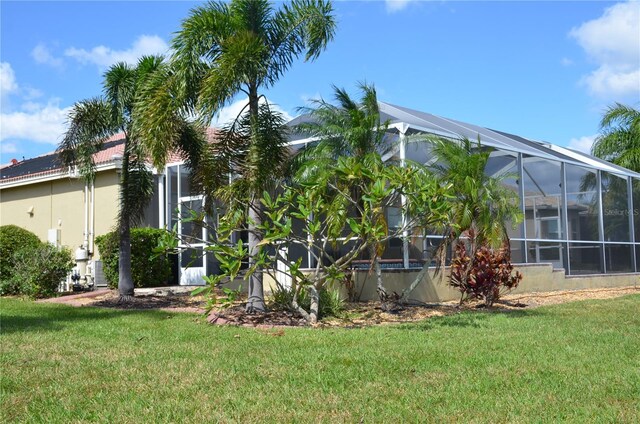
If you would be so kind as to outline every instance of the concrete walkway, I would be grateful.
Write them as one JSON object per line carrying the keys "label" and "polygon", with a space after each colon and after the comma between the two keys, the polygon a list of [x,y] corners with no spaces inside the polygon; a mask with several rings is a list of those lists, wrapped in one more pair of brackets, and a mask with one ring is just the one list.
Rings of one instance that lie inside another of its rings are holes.
{"label": "concrete walkway", "polygon": [[68,301],[73,301],[79,299],[92,298],[107,294],[112,291],[109,289],[101,289],[92,291],[76,294],[37,300],[36,303],[65,303]]}

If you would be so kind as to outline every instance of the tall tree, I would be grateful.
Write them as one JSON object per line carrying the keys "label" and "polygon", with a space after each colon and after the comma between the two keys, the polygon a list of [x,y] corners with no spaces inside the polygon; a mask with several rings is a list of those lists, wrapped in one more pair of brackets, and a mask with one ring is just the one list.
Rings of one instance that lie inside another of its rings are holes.
{"label": "tall tree", "polygon": [[591,151],[593,155],[634,171],[640,173],[640,110],[618,103],[607,108],[600,123],[600,134],[596,139],[592,147]]}
{"label": "tall tree", "polygon": [[[119,278],[118,287],[121,299],[125,301],[135,294],[131,268],[131,251],[130,230],[132,226],[140,222],[153,192],[153,178],[147,166],[149,147],[140,141],[134,131],[135,106],[144,92],[145,85],[165,71],[162,57],[148,56],[140,59],[135,67],[122,63],[118,63],[110,67],[104,75],[103,86],[103,96],[77,102],[68,115],[69,127],[58,147],[58,152],[63,163],[68,166],[76,166],[83,177],[90,182],[95,179],[95,171],[94,154],[101,150],[103,143],[111,136],[121,132],[124,140],[120,185],[120,202],[117,223],[119,234]],[[186,146],[188,138],[193,143],[201,143],[197,130],[185,131],[189,125],[184,122],[181,140]],[[159,154],[157,164],[163,163]],[[165,149],[164,157],[169,153]]]}
{"label": "tall tree", "polygon": [[[269,150],[270,131],[263,131],[266,122],[272,130],[274,121],[262,114],[259,102],[264,90],[274,85],[284,74],[298,57],[315,60],[334,36],[335,24],[331,3],[327,0],[295,0],[274,10],[268,0],[233,0],[229,3],[215,1],[193,9],[172,42],[174,53],[171,61],[173,72],[166,82],[164,90],[157,90],[155,99],[148,103],[142,114],[144,138],[154,139],[161,145],[173,137],[172,121],[163,118],[174,115],[169,110],[188,115],[196,116],[202,125],[208,125],[219,110],[242,92],[248,99],[243,111],[248,110],[248,137],[230,138],[229,148],[237,148],[240,139],[249,144],[240,149],[250,153],[244,156],[248,162],[242,169],[257,171],[249,175],[245,202],[249,205],[249,252],[252,259],[256,253],[261,236],[257,228],[262,219],[262,205],[260,201],[262,179],[251,177],[264,175],[265,170],[276,169],[278,163],[266,163],[260,156],[260,151]],[[265,310],[261,273],[254,273],[249,281],[247,312],[259,312]],[[221,184],[224,178],[215,178],[208,181]],[[277,136],[273,143],[280,145],[281,137]],[[241,112],[237,120],[246,120]],[[227,176],[219,171],[219,177]]]}

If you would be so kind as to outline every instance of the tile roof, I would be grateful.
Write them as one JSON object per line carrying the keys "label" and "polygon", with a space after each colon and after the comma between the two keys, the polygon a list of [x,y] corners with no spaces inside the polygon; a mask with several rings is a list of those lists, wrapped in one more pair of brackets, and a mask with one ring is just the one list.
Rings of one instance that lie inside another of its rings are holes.
{"label": "tile roof", "polygon": [[[61,175],[67,172],[62,165],[59,160],[57,152],[52,152],[41,156],[17,162],[4,165],[0,167],[0,183],[6,183],[49,175]],[[96,165],[102,165],[114,162],[114,156],[122,156],[124,149],[124,141],[123,134],[119,133],[107,139],[100,151],[94,154],[93,158]],[[172,163],[181,162],[185,159],[179,151],[173,151],[169,155],[166,163]],[[214,140],[217,133],[216,129],[212,128],[207,128],[206,133],[207,137],[210,142]]]}

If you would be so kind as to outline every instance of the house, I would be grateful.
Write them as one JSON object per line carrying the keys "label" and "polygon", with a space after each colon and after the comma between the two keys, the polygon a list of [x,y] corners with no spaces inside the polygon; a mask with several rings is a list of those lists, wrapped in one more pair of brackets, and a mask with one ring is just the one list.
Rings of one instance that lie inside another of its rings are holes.
{"label": "house", "polygon": [[[559,283],[571,288],[581,280],[587,285],[625,285],[637,282],[640,269],[640,175],[589,155],[563,147],[386,103],[379,102],[382,120],[388,120],[393,148],[387,157],[427,163],[431,160],[428,146],[413,141],[412,135],[428,133],[451,138],[465,137],[474,140],[479,138],[483,147],[492,149],[487,171],[491,175],[505,175],[504,184],[518,196],[526,220],[510,232],[513,261],[531,273],[536,264],[544,264]],[[95,182],[90,187],[71,170],[60,168],[53,153],[0,168],[0,225],[15,224],[34,232],[44,240],[71,247],[85,246],[94,261],[100,259],[94,245],[95,236],[108,232],[115,223],[118,201],[118,171],[124,141],[115,137],[107,142],[95,158],[98,170]],[[156,191],[145,216],[145,225],[178,229],[182,233],[190,225],[181,222],[175,210],[202,208],[202,196],[190,190],[187,169],[179,157],[174,156],[164,169],[154,171]],[[438,242],[438,236],[416,232],[406,239],[392,242],[386,251],[387,259],[396,261],[396,267],[410,272],[413,263],[419,263]],[[218,269],[211,255],[199,255],[205,245],[194,245],[180,257],[180,284],[202,284],[202,276]],[[290,140],[291,148],[296,149],[313,140],[294,134]],[[388,210],[388,220],[401,219],[396,211]],[[294,125],[307,118],[298,117],[289,124]],[[303,265],[312,266],[311,258],[304,258]],[[558,272],[568,278],[558,280]],[[603,279],[605,274],[616,278]],[[202,229],[205,240],[207,229]]]}

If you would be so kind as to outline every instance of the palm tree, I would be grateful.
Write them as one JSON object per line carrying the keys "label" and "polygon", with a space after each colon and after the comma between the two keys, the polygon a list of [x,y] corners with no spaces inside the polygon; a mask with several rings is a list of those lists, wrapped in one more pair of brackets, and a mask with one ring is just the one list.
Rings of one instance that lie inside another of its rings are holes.
{"label": "palm tree", "polygon": [[[126,302],[134,293],[134,284],[132,278],[130,232],[131,227],[140,221],[153,192],[153,182],[151,173],[147,168],[148,146],[140,142],[134,131],[135,105],[143,94],[145,85],[159,74],[165,73],[163,59],[157,56],[148,56],[140,59],[136,67],[121,63],[111,66],[104,75],[103,88],[103,96],[77,102],[69,113],[69,127],[58,147],[58,152],[63,163],[68,166],[77,166],[80,173],[86,180],[91,181],[95,179],[95,166],[93,155],[101,149],[105,140],[115,134],[122,133],[124,141],[120,186],[120,204],[117,221],[119,236],[119,280],[118,287],[121,299]],[[187,130],[188,124],[184,123],[181,140],[184,146],[201,142],[195,129]],[[156,163],[159,167],[164,161],[158,153]],[[164,150],[165,159],[168,152]]]}
{"label": "palm tree", "polygon": [[[305,60],[315,60],[333,37],[335,25],[331,3],[327,0],[295,0],[275,11],[267,0],[233,0],[229,3],[217,1],[193,9],[172,42],[174,54],[171,60],[172,72],[164,84],[164,89],[157,89],[154,97],[142,111],[142,136],[157,141],[158,145],[170,144],[174,136],[172,118],[177,114],[196,116],[202,125],[208,125],[217,113],[236,96],[242,93],[248,97],[248,102],[237,120],[245,120],[249,126],[248,137],[229,138],[228,148],[237,148],[240,139],[248,144],[242,150],[248,152],[243,169],[257,171],[245,178],[248,210],[250,266],[262,237],[256,229],[262,219],[262,205],[259,200],[264,180],[255,178],[284,160],[280,158],[267,164],[259,158],[261,150],[283,151],[269,148],[271,130],[262,133],[266,122],[272,130],[274,121],[264,115],[269,109],[264,109],[261,117],[260,99],[264,97],[262,90],[272,87],[284,74],[298,57],[304,56]],[[265,311],[262,276],[260,272],[252,274],[248,286],[247,312]],[[218,173],[219,178],[210,178],[206,181],[222,184],[225,175],[223,167]],[[281,142],[279,135],[275,141],[276,146]],[[244,117],[244,110],[248,110],[248,117]],[[218,151],[226,146],[217,146]]]}
{"label": "palm tree", "polygon": [[456,239],[463,235],[469,236],[473,251],[483,245],[498,247],[508,242],[506,223],[521,221],[522,216],[515,193],[502,185],[502,181],[511,175],[488,176],[485,171],[492,150],[481,147],[480,139],[476,144],[467,138],[452,140],[438,137],[428,138],[433,145],[432,153],[436,161],[432,166],[433,170],[445,184],[451,185],[456,192],[450,207],[451,238]]}
{"label": "palm tree", "polygon": [[360,101],[356,101],[343,89],[333,86],[335,100],[337,105],[332,104],[322,99],[318,100],[312,100],[310,107],[303,107],[298,110],[309,116],[310,121],[299,124],[295,130],[316,140],[307,148],[301,150],[296,159],[301,179],[322,170],[342,156],[347,156],[362,160],[371,153],[386,154],[393,146],[391,136],[387,131],[389,123],[381,121],[375,86],[361,83],[359,87],[361,94]]}
{"label": "palm tree", "polygon": [[[455,140],[434,136],[421,137],[432,145],[432,154],[435,161],[430,167],[432,171],[440,180],[443,185],[451,188],[448,217],[448,226],[441,244],[436,250],[439,265],[443,264],[448,247],[464,236],[468,237],[470,244],[470,257],[475,258],[476,251],[484,246],[509,248],[509,239],[506,226],[507,222],[516,223],[521,222],[522,218],[516,195],[501,183],[511,175],[488,176],[485,172],[491,151],[482,147],[479,139],[476,145],[466,138]],[[423,267],[409,287],[402,292],[401,300],[407,300],[408,296],[424,278],[429,283],[431,279],[428,272],[429,260]],[[471,265],[467,270],[471,270]]]}
{"label": "palm tree", "polygon": [[[293,167],[297,167],[297,179],[302,180],[311,179],[332,167],[340,157],[351,157],[358,163],[366,166],[372,154],[383,155],[391,150],[394,145],[388,132],[389,122],[382,122],[375,87],[361,82],[359,86],[361,94],[360,101],[354,100],[344,89],[333,86],[335,105],[323,100],[313,100],[311,106],[300,108],[300,111],[311,119],[296,126],[295,131],[316,140],[308,147],[301,149],[294,161]],[[383,252],[383,245],[372,245],[369,251],[372,266],[375,270],[377,278],[378,292],[382,301],[386,300],[387,294],[383,285],[379,260]],[[353,199],[360,199],[363,194],[354,192]],[[384,211],[380,211],[380,219],[384,219]]]}
{"label": "palm tree", "polygon": [[640,172],[640,110],[618,103],[607,108],[600,123],[600,134],[596,139],[592,147],[591,151],[593,155],[636,172]]}

